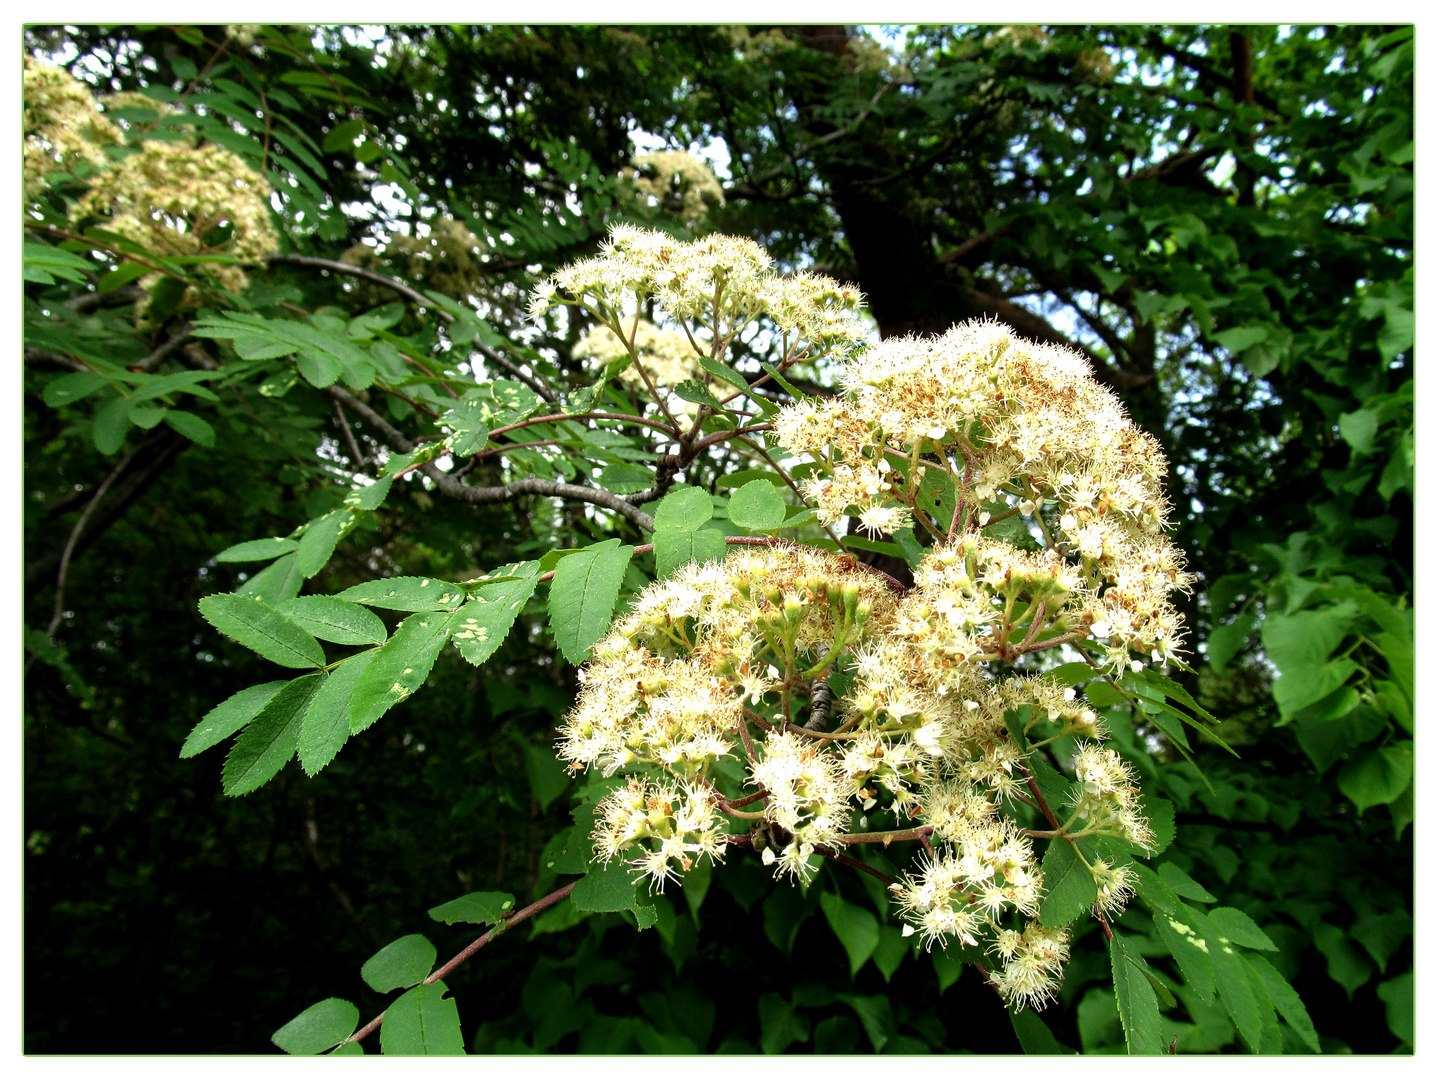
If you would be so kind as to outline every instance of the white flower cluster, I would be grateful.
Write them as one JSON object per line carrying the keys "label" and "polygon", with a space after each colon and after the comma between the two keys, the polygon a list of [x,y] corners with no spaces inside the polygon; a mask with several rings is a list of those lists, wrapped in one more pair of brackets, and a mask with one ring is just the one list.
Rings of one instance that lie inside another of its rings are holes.
{"label": "white flower cluster", "polygon": [[[558,750],[571,767],[638,775],[603,804],[594,836],[601,859],[622,858],[657,887],[733,844],[751,845],[777,874],[808,880],[819,860],[852,844],[924,838],[927,855],[892,888],[908,935],[986,949],[1000,961],[990,979],[1012,1005],[1040,1005],[1053,996],[1068,955],[1068,932],[1034,922],[1046,887],[1030,837],[1114,836],[1145,848],[1155,842],[1128,765],[1104,746],[1105,724],[1085,699],[1042,676],[1001,673],[1028,653],[1071,643],[1093,651],[1114,668],[1173,654],[1180,626],[1168,594],[1190,582],[1164,532],[1163,457],[1073,353],[1019,341],[994,324],[972,323],[937,339],[887,341],[854,357],[845,370],[843,398],[790,405],[775,420],[780,443],[820,463],[805,485],[823,521],[858,512],[863,526],[882,533],[916,521],[936,537],[907,592],[847,556],[787,545],[738,548],[722,561],[686,567],[641,592],[594,652]],[[600,320],[575,354],[602,362],[636,355],[660,386],[683,373],[663,366],[677,356],[693,362],[700,339],[721,356],[739,324],[762,313],[784,329],[829,310],[852,320],[859,297],[836,297],[824,278],[774,276],[762,251],[747,241],[718,237],[687,244],[641,229],[616,229],[602,254],[559,272],[535,295],[537,313],[558,302],[582,307]],[[1080,740],[1073,800],[1057,830],[1028,833],[1015,816],[1018,803],[1038,804],[1026,759],[1009,726],[1022,711]],[[1135,890],[1132,870],[1093,858],[1097,915],[1117,915]],[[673,321],[696,320],[694,333],[660,330],[637,316],[647,297]],[[850,677],[827,713],[816,685],[843,672]],[[892,815],[903,827],[869,834],[871,815]],[[986,528],[1016,518],[1004,537]]]}
{"label": "white flower cluster", "polygon": [[621,225],[613,227],[599,255],[562,268],[533,292],[529,312],[537,320],[552,307],[563,304],[581,307],[605,325],[619,329],[623,320],[637,313],[642,302],[649,297],[673,320],[693,326],[722,354],[741,331],[764,315],[786,341],[786,353],[799,356],[805,348],[845,352],[865,340],[867,330],[857,313],[862,299],[857,291],[813,272],[783,275],[773,270],[769,256],[753,241],[718,234],[683,243],[662,232]]}
{"label": "white flower cluster", "polygon": [[[997,323],[974,321],[935,338],[892,338],[860,354],[845,367],[843,398],[787,406],[775,420],[775,439],[790,450],[810,455],[822,466],[805,481],[805,493],[825,523],[854,513],[871,532],[885,532],[916,522],[965,559],[948,564],[946,585],[958,610],[973,612],[975,579],[991,591],[1019,573],[1037,589],[1066,599],[1064,615],[1046,613],[1045,619],[1097,640],[1114,670],[1138,663],[1134,652],[1158,662],[1176,656],[1181,623],[1168,595],[1192,582],[1164,529],[1168,509],[1161,486],[1167,467],[1157,441],[1131,423],[1117,399],[1093,379],[1082,357],[1066,349],[1022,341]],[[979,530],[1010,517],[1046,548],[1038,563],[1005,541],[988,542]]]}
{"label": "white flower cluster", "polygon": [[651,880],[656,890],[679,873],[691,869],[702,855],[712,862],[723,859],[723,826],[712,800],[704,791],[685,785],[653,784],[633,777],[625,787],[615,790],[597,806],[596,855],[606,864],[619,854],[638,847],[642,853],[631,861]]}
{"label": "white flower cluster", "polygon": [[654,205],[677,214],[682,220],[692,224],[700,220],[712,208],[725,205],[724,192],[709,165],[694,155],[685,151],[663,150],[635,156],[631,161],[631,168],[626,171],[630,182],[637,194]]}
{"label": "white flower cluster", "polygon": [[[884,583],[850,559],[806,548],[739,549],[720,563],[691,564],[641,593],[632,609],[595,648],[594,657],[582,672],[583,688],[565,726],[559,755],[576,767],[597,765],[608,775],[632,763],[657,766],[696,797],[717,779],[719,757],[749,761],[752,783],[771,794],[760,813],[787,839],[778,845],[779,869],[808,877],[805,861],[818,846],[837,841],[848,821],[854,778],[844,773],[838,753],[792,732],[777,711],[777,699],[793,699],[795,686],[786,687],[780,666],[829,667],[861,636],[872,619],[887,622],[896,600]],[[746,711],[771,732],[747,748]]]}
{"label": "white flower cluster", "polygon": [[45,191],[47,174],[78,169],[82,166],[99,169],[107,162],[103,147],[121,142],[120,130],[101,113],[89,88],[58,66],[45,64],[26,54],[23,69],[24,139],[23,164],[23,195],[28,203]]}

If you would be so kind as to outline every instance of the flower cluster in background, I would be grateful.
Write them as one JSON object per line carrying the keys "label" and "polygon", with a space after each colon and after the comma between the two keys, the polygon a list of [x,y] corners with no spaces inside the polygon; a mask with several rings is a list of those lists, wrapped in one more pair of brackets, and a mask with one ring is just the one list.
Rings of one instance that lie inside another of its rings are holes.
{"label": "flower cluster in background", "polygon": [[[635,355],[656,386],[673,387],[686,380],[703,378],[705,374],[697,362],[698,352],[686,335],[678,331],[661,329],[642,317],[632,325],[633,340],[628,343],[607,326],[592,327],[574,348],[572,355],[577,359],[594,361],[597,370],[602,370],[612,362]],[[630,385],[643,385],[642,375],[631,365],[620,372],[619,379]]]}
{"label": "flower cluster in background", "polygon": [[713,208],[725,205],[724,192],[708,163],[685,151],[663,150],[635,156],[626,172],[631,185],[639,196],[653,205],[676,214],[684,221],[692,224],[699,221]]}
{"label": "flower cluster in background", "polygon": [[[59,171],[89,186],[70,208],[72,216],[105,218],[105,228],[161,258],[223,255],[252,261],[278,249],[279,240],[271,219],[269,183],[234,152],[213,143],[146,139],[158,119],[173,110],[138,93],[119,93],[104,99],[104,109],[115,113],[142,108],[154,112],[155,120],[123,121],[126,133],[104,113],[90,88],[60,68],[26,57],[24,74],[24,197],[30,205],[47,190],[47,176]],[[239,293],[249,280],[244,270],[233,262],[208,263],[205,271],[223,288]],[[151,288],[161,275],[153,272],[141,280],[141,287]]]}
{"label": "flower cluster in background", "polygon": [[82,179],[88,170],[103,167],[107,160],[104,147],[121,142],[121,133],[111,120],[102,114],[90,89],[59,67],[42,63],[27,55],[24,59],[23,84],[24,113],[23,194],[28,203],[45,191],[47,174],[69,171],[77,179]]}
{"label": "flower cluster in background", "polygon": [[[155,141],[143,143],[139,151],[93,177],[89,191],[80,201],[80,212],[109,218],[108,229],[163,257],[220,254],[253,259],[277,249],[278,239],[270,219],[270,185],[233,152],[211,143],[196,148],[182,142]],[[248,280],[241,266],[221,263],[209,268],[221,286],[238,293]]]}

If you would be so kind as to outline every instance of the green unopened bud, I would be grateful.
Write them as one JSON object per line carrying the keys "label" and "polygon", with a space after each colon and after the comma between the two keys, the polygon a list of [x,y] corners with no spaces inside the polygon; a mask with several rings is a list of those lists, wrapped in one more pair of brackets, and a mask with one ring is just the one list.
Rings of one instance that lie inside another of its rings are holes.
{"label": "green unopened bud", "polygon": [[768,602],[777,608],[781,606],[783,599],[783,595],[781,591],[777,586],[769,585],[765,587],[763,595]]}
{"label": "green unopened bud", "polygon": [[803,619],[805,612],[805,605],[795,599],[791,599],[784,602],[783,612],[786,621],[792,625],[796,624]]}

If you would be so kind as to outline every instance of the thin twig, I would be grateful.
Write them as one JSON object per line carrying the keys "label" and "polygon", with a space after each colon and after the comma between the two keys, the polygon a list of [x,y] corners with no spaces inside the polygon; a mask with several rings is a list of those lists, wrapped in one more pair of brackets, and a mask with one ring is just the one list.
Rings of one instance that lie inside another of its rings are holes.
{"label": "thin twig", "polygon": [[338,422],[345,436],[356,469],[363,472],[367,464],[366,459],[361,452],[341,403],[338,399],[332,398],[333,404]]}
{"label": "thin twig", "polygon": [[[85,507],[67,540],[61,556],[57,578],[55,602],[52,618],[46,630],[46,637],[52,638],[63,617],[65,589],[71,556],[82,533],[91,516],[115,481],[125,470],[138,450],[132,449],[120,461],[97,489],[94,495]],[[26,666],[26,674],[38,655],[33,652]]]}

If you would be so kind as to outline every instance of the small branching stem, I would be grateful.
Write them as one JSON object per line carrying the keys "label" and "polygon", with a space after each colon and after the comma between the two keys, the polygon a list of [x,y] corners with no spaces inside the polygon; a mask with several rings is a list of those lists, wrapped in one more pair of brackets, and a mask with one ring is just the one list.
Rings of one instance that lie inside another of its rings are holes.
{"label": "small branching stem", "polygon": [[[506,918],[503,922],[487,931],[423,981],[422,985],[429,985],[438,981],[496,938],[523,922],[568,897],[578,880],[577,879]],[[339,1045],[360,1041],[380,1026],[385,1016],[384,1011]]]}

